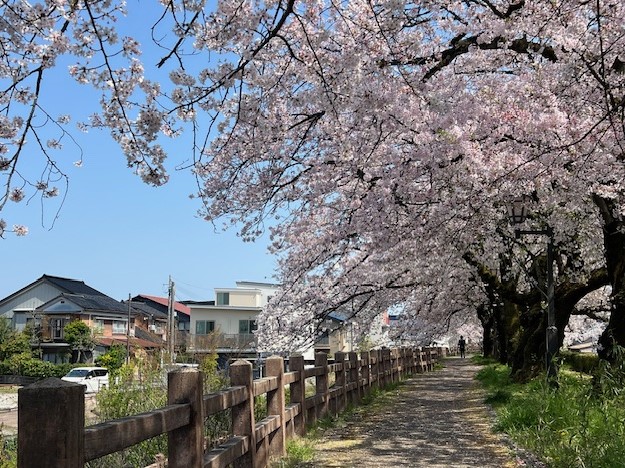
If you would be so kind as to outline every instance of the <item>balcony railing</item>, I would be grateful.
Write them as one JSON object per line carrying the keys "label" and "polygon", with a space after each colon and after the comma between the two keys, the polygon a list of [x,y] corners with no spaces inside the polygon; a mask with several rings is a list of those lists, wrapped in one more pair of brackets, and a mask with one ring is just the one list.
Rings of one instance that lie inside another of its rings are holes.
{"label": "balcony railing", "polygon": [[233,350],[256,349],[256,344],[255,335],[251,334],[229,334],[214,333],[207,335],[200,335],[190,334],[186,336],[186,344],[188,349],[194,351],[199,351],[222,350],[224,349]]}

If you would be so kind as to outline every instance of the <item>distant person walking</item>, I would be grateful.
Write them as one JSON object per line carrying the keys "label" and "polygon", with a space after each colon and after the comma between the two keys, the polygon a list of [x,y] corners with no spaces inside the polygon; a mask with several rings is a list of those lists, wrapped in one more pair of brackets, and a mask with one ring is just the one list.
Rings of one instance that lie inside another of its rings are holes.
{"label": "distant person walking", "polygon": [[466,342],[463,336],[461,334],[459,341],[458,340],[458,345],[460,353],[460,357],[463,358],[465,358],[465,354]]}

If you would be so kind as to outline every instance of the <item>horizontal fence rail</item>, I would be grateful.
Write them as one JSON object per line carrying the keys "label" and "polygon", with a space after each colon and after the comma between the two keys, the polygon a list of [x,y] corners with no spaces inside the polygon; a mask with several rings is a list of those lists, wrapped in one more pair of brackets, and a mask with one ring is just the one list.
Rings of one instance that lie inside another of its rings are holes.
{"label": "horizontal fence rail", "polygon": [[[84,386],[52,378],[44,380],[18,390],[18,468],[77,468],[94,459],[123,450],[135,444],[162,434],[168,434],[168,468],[201,467],[219,468],[228,466],[261,468],[268,466],[270,459],[285,455],[286,440],[296,435],[304,435],[307,428],[326,415],[338,415],[350,404],[356,405],[371,391],[401,380],[412,374],[431,371],[443,352],[442,348],[396,348],[357,353],[335,353],[334,363],[328,364],[328,354],[316,353],[314,366],[306,366],[303,356],[290,356],[286,372],[284,358],[275,356],[266,360],[266,378],[253,380],[252,364],[241,359],[230,366],[231,387],[219,392],[202,395],[203,374],[195,368],[176,369],[168,374],[168,405],[152,411],[84,428]],[[229,439],[216,447],[205,449],[204,418],[230,410],[232,427]],[[255,397],[266,396],[266,417],[255,422],[254,407]],[[290,402],[286,404],[285,391],[288,387]],[[306,396],[307,383],[314,393]]]}

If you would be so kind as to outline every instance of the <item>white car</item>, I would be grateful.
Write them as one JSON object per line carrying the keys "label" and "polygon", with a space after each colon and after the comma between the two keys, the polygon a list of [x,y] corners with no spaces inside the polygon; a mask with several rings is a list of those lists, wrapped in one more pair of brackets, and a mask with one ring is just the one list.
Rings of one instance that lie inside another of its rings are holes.
{"label": "white car", "polygon": [[107,368],[97,367],[77,367],[72,369],[69,373],[64,376],[61,380],[82,384],[86,387],[85,392],[88,393],[94,393],[99,391],[100,389],[108,387],[109,383],[109,377]]}

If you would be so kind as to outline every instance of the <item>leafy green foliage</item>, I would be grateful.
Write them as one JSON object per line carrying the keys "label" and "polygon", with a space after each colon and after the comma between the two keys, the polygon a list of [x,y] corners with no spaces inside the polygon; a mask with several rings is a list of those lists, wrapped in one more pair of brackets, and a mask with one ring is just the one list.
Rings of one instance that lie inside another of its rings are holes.
{"label": "leafy green foliage", "polygon": [[79,320],[75,320],[64,326],[64,340],[74,348],[88,348],[93,346],[93,340],[91,330],[87,324]]}
{"label": "leafy green foliage", "polygon": [[7,437],[0,433],[0,468],[17,468],[17,438],[11,438]]}
{"label": "leafy green foliage", "polygon": [[126,349],[123,345],[117,344],[113,344],[107,352],[97,358],[96,361],[97,364],[108,369],[110,373],[115,374],[118,370],[122,368],[126,360]]}
{"label": "leafy green foliage", "polygon": [[283,459],[279,460],[272,465],[272,468],[296,468],[313,461],[315,451],[313,442],[304,438],[297,438],[287,441],[286,451],[287,455]]}
{"label": "leafy green foliage", "polygon": [[[162,374],[152,363],[146,360],[132,363],[121,367],[114,378],[110,379],[109,387],[101,390],[96,396],[97,406],[98,422],[102,422],[120,418],[156,409],[166,405],[167,395]],[[112,454],[90,462],[87,466],[91,468],[101,468],[135,466],[145,466],[154,463],[157,457],[167,454],[167,438],[166,434],[142,442],[123,451]]]}
{"label": "leafy green foliage", "polygon": [[574,371],[590,374],[599,366],[599,359],[596,354],[561,351],[559,355],[563,363],[569,366]]}
{"label": "leafy green foliage", "polygon": [[64,339],[75,353],[75,362],[84,362],[83,358],[83,354],[85,351],[89,351],[93,349],[95,344],[92,335],[91,330],[88,325],[80,320],[75,320],[64,326]]}
{"label": "leafy green foliage", "polygon": [[9,332],[5,331],[0,344],[0,360],[4,360],[9,359],[12,355],[32,356],[30,337],[28,334],[11,330]]}
{"label": "leafy green foliage", "polygon": [[[226,374],[218,369],[218,354],[214,351],[205,355],[201,361],[199,367],[204,376],[204,393],[216,392],[229,387],[229,379]],[[206,417],[204,424],[204,430],[207,446],[212,447],[218,444],[228,437],[231,431],[231,412],[228,410]]]}

